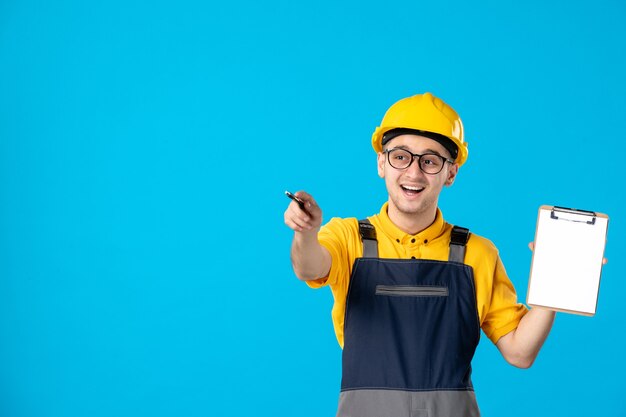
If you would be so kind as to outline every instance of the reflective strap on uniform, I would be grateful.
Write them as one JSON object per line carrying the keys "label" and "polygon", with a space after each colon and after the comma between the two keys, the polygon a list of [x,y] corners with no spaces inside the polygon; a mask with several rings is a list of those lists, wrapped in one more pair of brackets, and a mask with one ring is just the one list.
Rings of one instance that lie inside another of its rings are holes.
{"label": "reflective strap on uniform", "polygon": [[367,218],[359,221],[359,230],[361,237],[363,245],[363,258],[378,258],[378,248],[376,235],[376,231],[374,227]]}
{"label": "reflective strap on uniform", "polygon": [[451,233],[451,238],[449,252],[449,257],[448,261],[451,262],[464,263],[465,254],[466,248],[466,243],[468,242],[470,234],[469,229],[458,226],[454,226]]}

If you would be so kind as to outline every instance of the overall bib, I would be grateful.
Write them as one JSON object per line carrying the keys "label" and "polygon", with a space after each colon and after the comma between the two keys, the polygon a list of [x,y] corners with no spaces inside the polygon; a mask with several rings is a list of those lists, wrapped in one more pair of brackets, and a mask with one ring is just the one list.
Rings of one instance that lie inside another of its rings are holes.
{"label": "overall bib", "polygon": [[449,261],[394,259],[379,259],[374,227],[366,220],[358,222],[364,246],[364,256],[355,260],[348,293],[344,329],[343,372],[337,417],[459,417],[480,416],[471,381],[471,362],[480,337],[480,330],[472,268],[463,263],[469,230],[458,227],[453,228]]}

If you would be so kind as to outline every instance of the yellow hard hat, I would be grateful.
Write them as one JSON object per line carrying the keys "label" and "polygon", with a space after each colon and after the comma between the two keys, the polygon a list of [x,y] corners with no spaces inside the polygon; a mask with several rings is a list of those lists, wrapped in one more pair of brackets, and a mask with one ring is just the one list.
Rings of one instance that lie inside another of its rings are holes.
{"label": "yellow hard hat", "polygon": [[442,136],[452,141],[458,149],[456,160],[460,167],[466,160],[468,155],[467,144],[464,140],[463,124],[459,116],[453,109],[440,99],[427,92],[422,94],[402,99],[391,106],[387,111],[380,125],[375,130],[372,137],[372,146],[376,152],[381,152],[383,137],[385,133],[395,129],[408,129],[418,131],[428,137],[438,138]]}

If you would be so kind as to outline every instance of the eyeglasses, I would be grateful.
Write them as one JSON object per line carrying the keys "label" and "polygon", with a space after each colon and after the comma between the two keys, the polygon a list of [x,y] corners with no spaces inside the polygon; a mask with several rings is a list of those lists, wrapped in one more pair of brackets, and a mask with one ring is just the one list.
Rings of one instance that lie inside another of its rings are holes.
{"label": "eyeglasses", "polygon": [[441,172],[446,162],[452,164],[455,162],[440,155],[431,153],[427,154],[414,154],[405,149],[397,148],[382,151],[387,154],[389,164],[394,168],[400,170],[407,169],[416,157],[418,160],[418,165],[424,173],[433,175]]}

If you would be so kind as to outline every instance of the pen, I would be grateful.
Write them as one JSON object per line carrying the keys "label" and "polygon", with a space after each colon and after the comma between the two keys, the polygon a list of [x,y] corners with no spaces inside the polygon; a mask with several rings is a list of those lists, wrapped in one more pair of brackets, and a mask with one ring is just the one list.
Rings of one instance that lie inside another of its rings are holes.
{"label": "pen", "polygon": [[305,202],[290,192],[289,191],[285,191],[285,195],[289,198],[293,200],[297,203],[301,210],[305,211],[306,212],[305,206]]}

